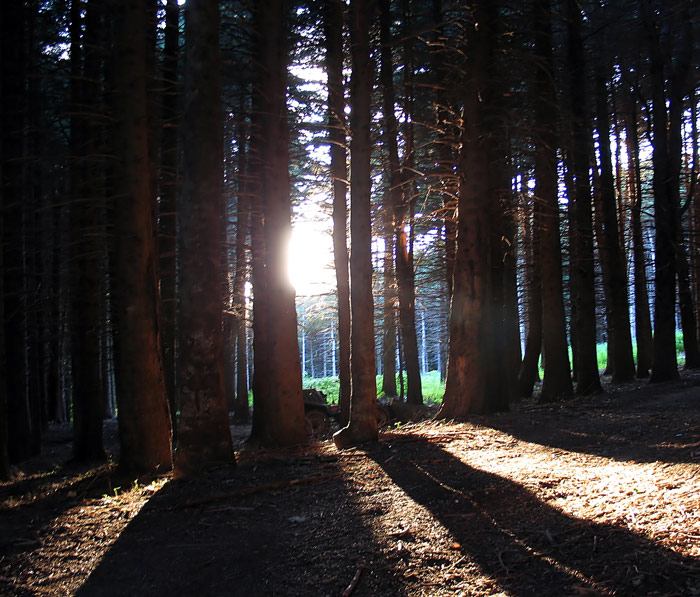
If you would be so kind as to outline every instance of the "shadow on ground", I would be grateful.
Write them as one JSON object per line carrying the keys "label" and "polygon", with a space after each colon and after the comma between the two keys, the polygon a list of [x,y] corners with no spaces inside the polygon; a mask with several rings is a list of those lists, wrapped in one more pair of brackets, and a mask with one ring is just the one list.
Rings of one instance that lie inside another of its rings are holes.
{"label": "shadow on ground", "polygon": [[[361,585],[353,595],[402,595],[402,588],[377,559],[378,548],[356,509],[337,464],[321,464],[312,456],[300,463],[269,462],[260,467],[250,466],[185,481],[173,481],[151,499],[125,530],[77,593],[81,597],[95,596],[152,595],[244,596],[273,595],[279,596],[340,595],[350,583],[360,567],[364,567]],[[311,493],[306,485],[287,485],[290,479],[320,478]],[[245,488],[265,486],[281,487],[246,495]],[[243,493],[240,497],[217,498],[222,492]],[[353,535],[355,548],[348,551],[348,535]],[[188,507],[188,502],[200,502]]]}
{"label": "shadow on ground", "polygon": [[516,596],[537,595],[611,594],[620,595],[700,595],[700,566],[696,560],[682,557],[620,526],[600,524],[570,516],[544,503],[527,489],[502,477],[470,467],[454,456],[420,436],[405,433],[396,435],[391,444],[391,451],[373,451],[369,453],[394,482],[414,500],[423,506],[452,533],[464,555],[478,564],[484,573],[496,579],[505,594]]}
{"label": "shadow on ground", "polygon": [[[475,418],[475,422],[500,430],[522,440],[561,449],[600,456],[620,461],[686,463],[700,463],[700,383],[694,376],[684,381],[643,387],[634,391],[606,393],[569,402],[482,418]],[[663,399],[659,401],[659,391],[664,393]]]}

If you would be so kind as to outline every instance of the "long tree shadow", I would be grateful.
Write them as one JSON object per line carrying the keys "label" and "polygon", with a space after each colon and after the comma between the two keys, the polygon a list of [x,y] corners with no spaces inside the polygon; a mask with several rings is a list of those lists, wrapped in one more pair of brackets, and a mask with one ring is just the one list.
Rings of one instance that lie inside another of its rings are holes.
{"label": "long tree shadow", "polygon": [[697,561],[679,555],[623,527],[612,524],[601,524],[571,516],[543,502],[529,490],[500,476],[470,467],[448,452],[418,435],[398,434],[387,437],[391,450],[375,450],[369,454],[406,494],[424,507],[452,533],[464,556],[478,565],[485,574],[493,578],[507,594],[516,596],[535,595],[609,594],[622,595],[689,595],[700,589],[700,568]]}
{"label": "long tree shadow", "polygon": [[[77,593],[80,597],[95,596],[151,595],[246,596],[270,595],[281,596],[340,595],[358,570],[366,568],[353,595],[401,595],[403,589],[387,567],[376,559],[379,549],[349,490],[338,462],[321,465],[313,461],[299,466],[283,463],[268,462],[259,466],[239,466],[237,470],[167,484],[133,519]],[[313,486],[313,500],[309,500],[310,489],[300,492],[290,479],[320,478]],[[355,537],[357,547],[348,554],[348,541],[338,537]],[[262,488],[270,489],[248,493],[248,489]]]}
{"label": "long tree shadow", "polygon": [[638,396],[633,393],[613,398],[608,395],[594,397],[583,403],[556,405],[539,409],[475,418],[475,422],[507,433],[525,441],[562,449],[595,455],[622,461],[683,463],[700,463],[700,388],[671,389],[662,399],[651,398],[641,391]]}

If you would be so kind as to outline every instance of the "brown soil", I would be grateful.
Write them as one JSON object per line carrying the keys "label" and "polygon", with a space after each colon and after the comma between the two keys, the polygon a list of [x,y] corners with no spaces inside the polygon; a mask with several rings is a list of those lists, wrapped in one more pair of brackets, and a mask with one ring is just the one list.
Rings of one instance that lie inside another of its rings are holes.
{"label": "brown soil", "polygon": [[380,595],[700,595],[700,375],[686,375],[682,382],[654,386],[641,384],[556,406],[519,405],[509,414],[473,418],[465,423],[419,422],[382,433],[378,444],[338,453],[328,439],[299,450],[238,452],[238,467],[215,469],[193,479],[118,479],[112,465],[77,467],[62,462],[70,448],[69,429],[52,429],[43,456],[19,468],[14,482],[0,484],[0,595],[297,595],[301,596]]}

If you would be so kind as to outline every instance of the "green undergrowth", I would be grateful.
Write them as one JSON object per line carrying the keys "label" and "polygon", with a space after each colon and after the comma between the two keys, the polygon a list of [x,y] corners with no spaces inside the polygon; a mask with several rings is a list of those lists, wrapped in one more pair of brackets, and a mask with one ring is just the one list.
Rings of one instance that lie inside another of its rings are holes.
{"label": "green undergrowth", "polygon": [[[440,375],[438,371],[431,371],[421,375],[421,384],[424,402],[427,404],[437,403],[441,402],[444,392],[444,380],[440,380]],[[319,378],[303,377],[303,388],[314,388],[325,393],[328,399],[329,403],[335,404],[338,402],[339,388],[339,381],[338,377],[325,377]],[[380,399],[386,397],[382,391],[383,379],[383,375],[376,375],[377,395]],[[396,382],[397,390],[400,392],[400,380],[397,374]],[[403,376],[404,388],[406,388],[407,381],[405,372]]]}
{"label": "green undergrowth", "polygon": [[[421,375],[421,381],[424,403],[429,404],[441,403],[444,393],[444,380],[441,380],[439,371],[431,371]],[[315,388],[325,393],[330,403],[334,404],[338,403],[339,385],[338,377],[325,377],[319,378],[303,377],[303,388]],[[597,347],[597,355],[598,367],[601,373],[605,371],[607,364],[607,343],[599,343]],[[682,331],[676,331],[676,346],[679,368],[685,364],[685,357],[683,346]],[[385,397],[382,390],[383,375],[376,376],[377,396],[381,399]],[[637,349],[636,342],[633,342],[633,350],[635,361]],[[407,381],[405,371],[403,374],[404,388],[406,388]],[[399,392],[401,387],[398,375],[396,385]],[[543,377],[542,361],[540,361],[540,377]],[[569,348],[569,358],[571,364],[572,360],[571,348]]]}

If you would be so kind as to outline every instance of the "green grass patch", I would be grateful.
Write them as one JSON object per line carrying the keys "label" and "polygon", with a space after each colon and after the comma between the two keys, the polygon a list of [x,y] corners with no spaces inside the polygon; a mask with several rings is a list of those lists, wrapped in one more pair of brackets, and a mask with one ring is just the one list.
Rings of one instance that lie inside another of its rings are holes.
{"label": "green grass patch", "polygon": [[[444,381],[440,380],[440,375],[438,371],[430,371],[421,377],[421,383],[424,402],[428,404],[441,402],[444,394]],[[328,399],[329,403],[337,404],[339,392],[339,381],[338,377],[329,377],[319,378],[303,377],[303,388],[314,388],[325,393]],[[382,391],[383,375],[376,376],[377,394],[380,398],[384,396]],[[400,381],[397,374],[397,391],[400,387]],[[404,372],[404,387],[406,387],[406,375]]]}

